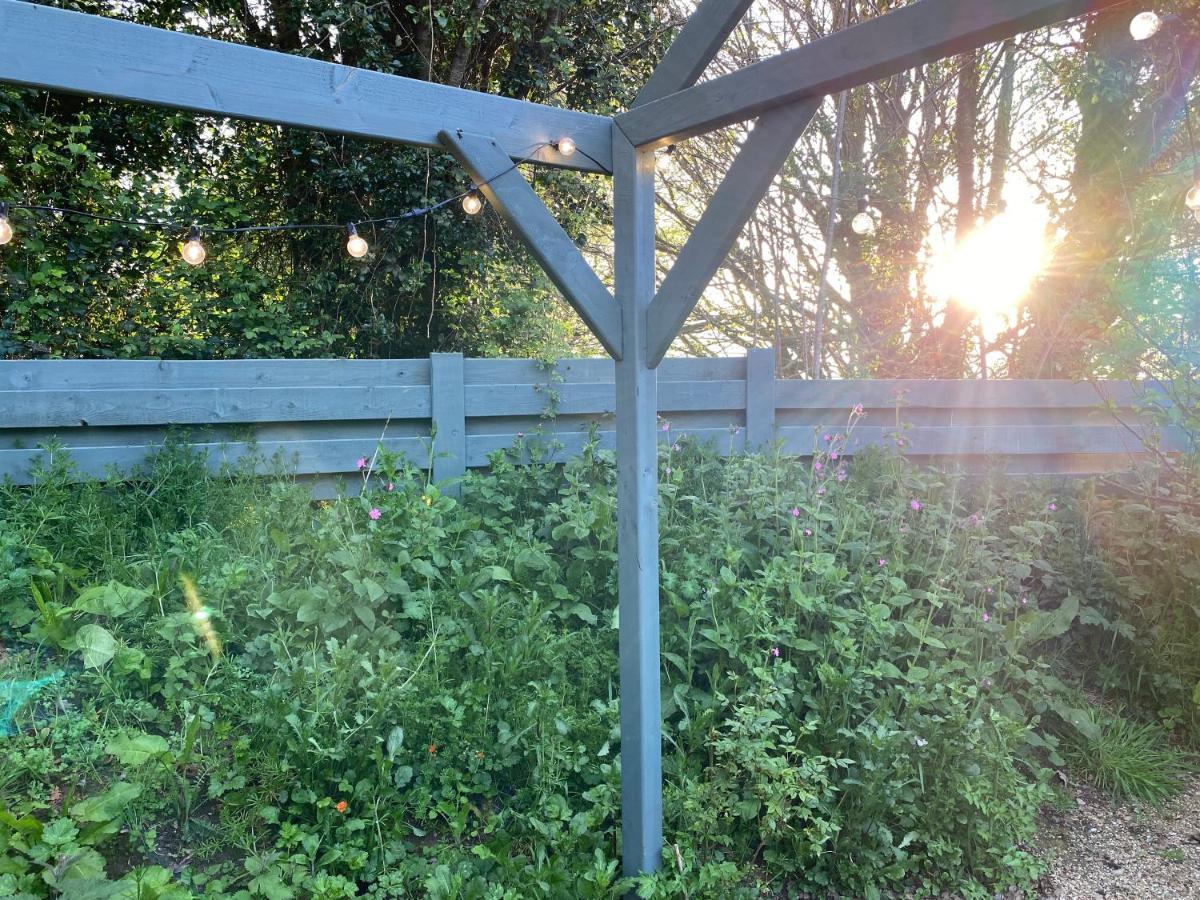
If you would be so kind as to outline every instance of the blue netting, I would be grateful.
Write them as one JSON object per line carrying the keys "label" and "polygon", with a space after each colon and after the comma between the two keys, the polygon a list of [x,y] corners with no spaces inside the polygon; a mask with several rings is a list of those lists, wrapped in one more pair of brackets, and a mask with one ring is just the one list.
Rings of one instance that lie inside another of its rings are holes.
{"label": "blue netting", "polygon": [[19,711],[45,687],[60,680],[64,673],[60,671],[40,679],[23,681],[0,681],[0,738],[14,735],[17,731],[14,720]]}

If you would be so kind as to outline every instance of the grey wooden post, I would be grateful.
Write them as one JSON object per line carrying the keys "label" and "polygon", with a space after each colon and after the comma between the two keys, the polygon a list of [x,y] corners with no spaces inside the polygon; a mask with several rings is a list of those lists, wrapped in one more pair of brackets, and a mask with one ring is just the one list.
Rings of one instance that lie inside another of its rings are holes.
{"label": "grey wooden post", "polygon": [[467,454],[466,441],[464,359],[461,353],[433,353],[430,359],[431,418],[433,459],[432,464],[432,476],[435,482],[446,482],[442,488],[444,494],[459,495],[460,485],[449,480],[461,478],[465,474]]}
{"label": "grey wooden post", "polygon": [[660,867],[662,842],[662,797],[658,532],[657,461],[657,372],[647,364],[646,313],[655,291],[654,153],[638,152],[618,129],[614,128],[615,293],[622,315],[623,358],[615,363],[616,401],[620,708],[621,742],[623,866],[627,876],[653,872]]}
{"label": "grey wooden post", "polygon": [[768,348],[755,348],[748,351],[746,362],[746,447],[749,452],[767,449],[776,439],[775,421],[776,411],[775,370],[775,352]]}

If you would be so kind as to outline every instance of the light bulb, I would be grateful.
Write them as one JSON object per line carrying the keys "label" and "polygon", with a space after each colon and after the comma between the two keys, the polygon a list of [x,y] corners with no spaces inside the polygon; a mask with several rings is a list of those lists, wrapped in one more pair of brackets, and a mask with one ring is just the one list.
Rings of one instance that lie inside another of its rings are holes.
{"label": "light bulb", "polygon": [[874,216],[867,209],[855,215],[851,222],[851,228],[858,235],[865,236],[873,234],[877,228],[877,224]]}
{"label": "light bulb", "polygon": [[469,215],[477,215],[482,211],[483,205],[482,199],[477,191],[472,191],[464,196],[462,203],[463,210]]}
{"label": "light bulb", "polygon": [[1187,193],[1185,199],[1185,203],[1188,209],[1194,212],[1200,212],[1200,181],[1199,179]]}
{"label": "light bulb", "polygon": [[573,155],[577,148],[575,141],[569,137],[564,137],[559,140],[555,146],[559,154],[565,157],[569,157]]}
{"label": "light bulb", "polygon": [[1163,19],[1154,11],[1145,11],[1135,16],[1130,23],[1130,33],[1134,40],[1143,41],[1150,39],[1158,33],[1163,24]]}
{"label": "light bulb", "polygon": [[355,225],[352,223],[348,225],[348,237],[346,248],[349,255],[354,258],[362,258],[369,252],[369,244],[358,233]]}
{"label": "light bulb", "polygon": [[12,239],[15,234],[8,216],[8,204],[0,204],[0,245],[8,244]]}
{"label": "light bulb", "polygon": [[207,252],[201,240],[200,232],[198,226],[192,226],[188,239],[181,249],[181,254],[186,263],[192,266],[198,266],[204,263],[207,256]]}

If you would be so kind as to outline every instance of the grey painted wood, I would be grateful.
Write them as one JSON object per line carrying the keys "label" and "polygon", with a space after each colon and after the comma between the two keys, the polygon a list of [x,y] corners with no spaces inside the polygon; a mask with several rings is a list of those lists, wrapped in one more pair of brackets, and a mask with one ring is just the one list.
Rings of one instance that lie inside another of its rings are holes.
{"label": "grey painted wood", "polygon": [[611,294],[583,257],[578,248],[537,195],[519,170],[512,167],[506,155],[494,139],[458,131],[443,131],[440,136],[442,143],[467,170],[486,198],[515,230],[548,275],[611,356],[618,360],[622,354],[619,309]]}
{"label": "grey painted wood", "polygon": [[818,98],[880,79],[1026,31],[1120,3],[1126,0],[1005,0],[991,3],[978,0],[920,0],[751,66],[633,108],[615,118],[618,126],[636,146],[659,147],[729,124],[753,118],[771,108],[806,98]]}
{"label": "grey painted wood", "polygon": [[[870,446],[896,446],[897,439],[903,440],[903,453],[913,456],[1041,455],[1074,454],[1135,455],[1147,453],[1146,444],[1158,442],[1161,449],[1168,452],[1185,452],[1188,448],[1187,435],[1180,429],[1166,429],[1160,435],[1142,425],[1130,430],[1118,425],[1055,427],[989,427],[967,426],[897,428],[859,425],[850,433],[847,448],[848,455]],[[843,432],[846,426],[835,421],[819,427],[780,427],[783,451],[797,455],[808,455],[823,445],[823,435]]]}
{"label": "grey painted wood", "polygon": [[747,377],[745,383],[746,445],[753,450],[764,450],[774,443],[776,426],[775,419],[775,354],[771,348],[753,348],[747,352]]}
{"label": "grey painted wood", "polygon": [[752,4],[753,0],[703,0],[691,14],[650,78],[639,92],[633,104],[636,107],[691,86],[697,81]]}
{"label": "grey painted wood", "polygon": [[539,146],[569,135],[584,152],[564,158],[547,145],[535,153],[539,163],[602,173],[611,168],[610,119],[603,117],[285,54],[13,0],[0,0],[0,81],[177,108],[215,116],[240,118],[437,148],[441,129],[487,125],[510,158],[523,159]]}
{"label": "grey painted wood", "polygon": [[[533,416],[567,414],[610,414],[615,412],[616,404],[615,382],[606,383],[521,384],[472,384],[467,386],[467,415],[471,417],[505,416],[517,414]],[[659,407],[660,412],[723,410],[740,410],[745,408],[746,388],[743,380],[707,380],[709,381],[660,382],[658,387]]]}
{"label": "grey painted wood", "polygon": [[756,209],[820,105],[820,99],[809,99],[796,105],[769,111],[762,116],[746,140],[665,278],[649,311],[648,336],[648,355],[651,365],[656,365],[665,355],[713,277],[722,265],[745,225]]}
{"label": "grey painted wood", "polygon": [[465,399],[464,361],[461,353],[436,353],[431,358],[431,379],[433,450],[432,472],[434,480],[443,484],[442,491],[456,496],[460,491],[458,480],[465,474],[467,465],[467,433]]}
{"label": "grey painted wood", "polygon": [[316,383],[346,388],[382,385],[429,385],[430,360],[326,360],[230,360],[208,361],[111,360],[60,360],[0,361],[0,390],[91,390],[141,388],[218,388],[291,387]]}
{"label": "grey painted wood", "polygon": [[428,418],[430,411],[429,388],[417,386],[380,386],[348,388],[298,385],[289,387],[143,389],[0,391],[0,428],[68,427],[152,424],[159,425],[309,421],[333,418],[343,421],[380,419],[389,416],[397,418]]}
{"label": "grey painted wood", "polygon": [[889,409],[913,407],[968,408],[976,407],[1043,408],[1096,407],[1105,398],[1122,407],[1132,406],[1141,397],[1151,398],[1161,391],[1149,386],[1136,388],[1127,382],[1076,383],[1050,380],[941,380],[815,381],[789,379],[780,381],[777,387],[778,406],[782,409],[811,408],[851,408],[859,403],[868,409]]}
{"label": "grey painted wood", "polygon": [[613,127],[615,293],[622,310],[624,357],[616,363],[616,410],[620,700],[623,864],[626,876],[657,871],[661,864],[663,829],[659,595],[657,443],[657,376],[646,355],[647,312],[655,290],[655,163],[653,153],[638,151]]}

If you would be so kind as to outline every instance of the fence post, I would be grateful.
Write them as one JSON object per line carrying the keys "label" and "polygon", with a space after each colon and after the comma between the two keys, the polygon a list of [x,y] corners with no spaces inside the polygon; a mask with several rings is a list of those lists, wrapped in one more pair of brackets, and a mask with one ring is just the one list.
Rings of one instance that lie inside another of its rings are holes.
{"label": "fence post", "polygon": [[[461,353],[433,353],[430,358],[431,419],[433,459],[432,464],[432,478],[438,484],[460,478],[467,472],[464,359]],[[442,485],[443,493],[457,496],[461,486],[456,482]]]}
{"label": "fence post", "polygon": [[767,348],[754,348],[749,350],[746,359],[746,449],[751,452],[768,448],[776,440],[776,425],[775,358],[774,351]]}

